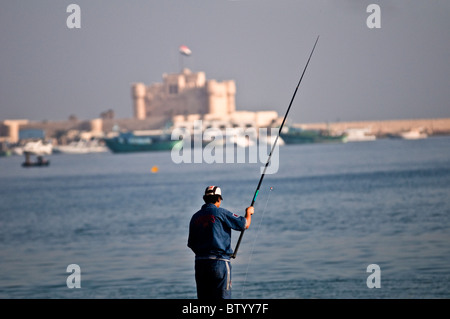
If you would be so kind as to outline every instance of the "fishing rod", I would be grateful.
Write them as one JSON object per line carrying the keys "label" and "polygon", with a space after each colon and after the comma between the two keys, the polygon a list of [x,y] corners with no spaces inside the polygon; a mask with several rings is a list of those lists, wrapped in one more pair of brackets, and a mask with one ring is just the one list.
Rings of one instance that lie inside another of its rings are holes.
{"label": "fishing rod", "polygon": [[[288,114],[290,110],[295,97],[308,65],[312,56],[316,46],[319,39],[318,35],[315,43],[300,78],[290,102],[285,115],[282,122],[275,140],[273,144],[263,171],[256,189],[250,206],[252,207],[256,200],[258,194],[268,166],[270,162],[271,157],[280,135]],[[236,258],[237,252],[239,248],[245,230],[242,230],[231,258]]]}

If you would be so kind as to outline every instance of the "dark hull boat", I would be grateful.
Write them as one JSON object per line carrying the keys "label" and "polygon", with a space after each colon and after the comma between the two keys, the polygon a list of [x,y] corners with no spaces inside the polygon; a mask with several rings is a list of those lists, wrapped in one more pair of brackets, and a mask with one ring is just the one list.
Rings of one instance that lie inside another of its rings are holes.
{"label": "dark hull boat", "polygon": [[317,143],[345,143],[347,140],[347,135],[345,134],[332,135],[329,131],[321,130],[306,130],[295,128],[290,127],[287,132],[281,132],[280,136],[286,144],[294,144]]}
{"label": "dark hull boat", "polygon": [[50,162],[50,161],[45,159],[41,156],[37,156],[37,160],[35,162],[31,162],[30,157],[30,153],[26,152],[25,155],[25,161],[26,162],[22,163],[22,167],[44,167],[49,166]]}
{"label": "dark hull boat", "polygon": [[181,147],[183,142],[182,140],[171,140],[171,134],[159,134],[152,132],[147,132],[133,132],[121,133],[116,137],[104,139],[106,145],[112,152],[117,153],[143,152],[154,151],[165,151],[170,150],[173,148]]}

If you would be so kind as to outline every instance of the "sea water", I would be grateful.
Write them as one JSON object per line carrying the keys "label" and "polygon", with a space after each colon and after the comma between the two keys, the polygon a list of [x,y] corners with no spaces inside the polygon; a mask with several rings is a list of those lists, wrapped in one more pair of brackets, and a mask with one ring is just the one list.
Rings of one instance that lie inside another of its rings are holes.
{"label": "sea water", "polygon": [[[236,259],[232,260],[233,298],[450,298],[450,137],[433,137],[422,140],[381,139],[376,141],[339,144],[285,145],[279,147],[279,172],[265,176],[256,202],[252,225],[245,233]],[[201,207],[203,191],[207,185],[220,185],[224,199],[222,206],[242,216],[250,204],[260,176],[261,163],[195,164],[174,164],[168,151],[147,153],[119,154],[51,155],[49,167],[21,168],[23,158],[15,156],[0,159],[0,298],[195,298],[194,257],[187,244],[189,218]],[[378,264],[380,288],[369,288],[367,266]],[[68,278],[73,274],[66,268],[74,263],[80,268],[79,288],[68,288]],[[240,233],[234,232],[233,247]]]}

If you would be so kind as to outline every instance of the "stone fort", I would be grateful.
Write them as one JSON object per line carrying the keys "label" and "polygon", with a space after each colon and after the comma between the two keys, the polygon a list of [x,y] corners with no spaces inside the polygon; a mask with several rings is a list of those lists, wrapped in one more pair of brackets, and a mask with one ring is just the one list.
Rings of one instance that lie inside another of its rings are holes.
{"label": "stone fort", "polygon": [[132,86],[133,110],[135,119],[144,119],[154,117],[162,117],[171,118],[178,115],[182,115],[197,114],[201,115],[210,114],[211,116],[224,117],[233,113],[236,111],[235,101],[236,87],[234,80],[229,80],[220,82],[215,80],[207,80],[204,72],[192,72],[188,69],[183,69],[182,73],[170,74],[163,74],[163,83],[155,83],[148,86],[142,83],[134,83]]}

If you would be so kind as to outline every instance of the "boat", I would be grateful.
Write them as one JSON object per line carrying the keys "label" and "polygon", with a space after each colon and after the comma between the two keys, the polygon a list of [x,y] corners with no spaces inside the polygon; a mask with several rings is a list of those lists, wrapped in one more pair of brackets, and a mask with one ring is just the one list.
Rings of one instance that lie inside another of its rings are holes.
{"label": "boat", "polygon": [[202,146],[204,147],[208,145],[211,146],[217,146],[224,147],[228,144],[236,147],[245,148],[256,145],[256,129],[255,132],[255,136],[252,136],[252,134],[246,135],[244,129],[239,127],[229,127],[231,128],[213,129],[207,129],[203,131],[202,142]]}
{"label": "boat", "polygon": [[[53,147],[51,143],[40,140],[35,141],[30,141],[25,144],[22,149],[22,152],[25,156],[25,161],[22,165],[22,167],[42,167],[49,166],[50,161],[43,158],[44,155],[48,155],[52,154]],[[30,159],[31,155],[37,155],[37,159],[34,163]]]}
{"label": "boat", "polygon": [[89,140],[81,139],[81,140],[72,142],[66,145],[62,145],[54,147],[53,150],[55,153],[76,154],[98,153],[103,152],[108,152],[108,147],[104,145],[102,141],[98,139],[93,139]]}
{"label": "boat", "polygon": [[280,134],[280,136],[286,144],[294,144],[317,143],[343,143],[347,141],[347,136],[345,133],[341,134],[333,134],[328,130],[307,130],[300,128],[294,127],[290,127],[283,130]]}
{"label": "boat", "polygon": [[5,157],[9,156],[13,153],[9,150],[0,150],[0,156]]}
{"label": "boat", "polygon": [[35,162],[31,162],[30,159],[30,157],[31,153],[27,152],[25,154],[25,161],[26,162],[22,163],[22,167],[44,167],[49,166],[50,162],[49,160],[43,158],[41,155],[37,156],[37,160]]}
{"label": "boat", "polygon": [[52,144],[48,142],[44,142],[43,140],[39,140],[35,141],[30,141],[26,143],[23,147],[22,152],[24,153],[28,153],[38,155],[48,155],[52,154],[53,149],[53,145]]}
{"label": "boat", "polygon": [[[260,145],[266,145],[273,146],[276,140],[277,140],[277,145],[281,146],[286,144],[282,138],[276,135],[272,135],[270,134],[268,135],[260,135],[258,138]],[[278,137],[278,141],[277,138]]]}
{"label": "boat", "polygon": [[0,142],[0,156],[8,156],[12,155],[12,152],[8,144],[9,143]]}
{"label": "boat", "polygon": [[182,148],[183,140],[171,140],[171,134],[163,132],[160,130],[144,130],[140,131],[136,131],[120,132],[118,136],[103,139],[107,147],[114,153],[146,152],[151,151],[161,151],[170,150],[174,148]]}
{"label": "boat", "polygon": [[413,140],[418,139],[424,139],[428,137],[429,136],[420,129],[412,129],[412,130],[404,132],[399,133],[398,137],[402,138],[403,139]]}
{"label": "boat", "polygon": [[371,130],[368,128],[350,128],[344,131],[347,136],[347,141],[349,142],[370,141],[376,140],[376,135],[370,134]]}

